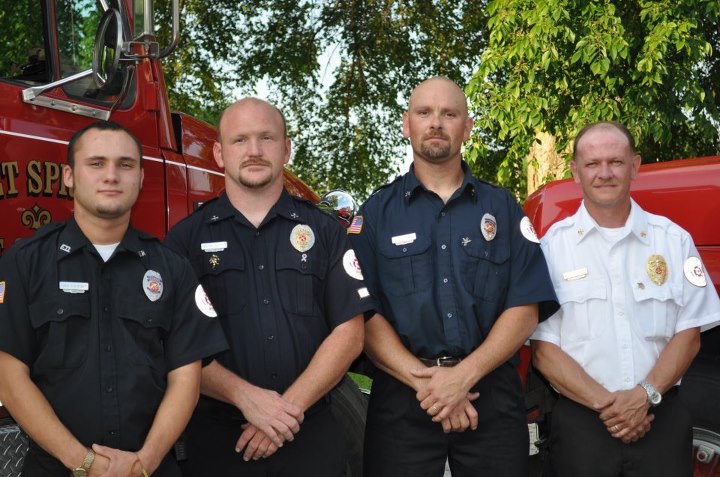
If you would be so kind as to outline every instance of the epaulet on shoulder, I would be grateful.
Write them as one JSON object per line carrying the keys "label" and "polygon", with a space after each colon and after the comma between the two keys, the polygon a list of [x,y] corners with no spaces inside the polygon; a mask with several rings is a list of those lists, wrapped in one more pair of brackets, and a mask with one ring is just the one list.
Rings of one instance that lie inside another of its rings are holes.
{"label": "epaulet on shoulder", "polygon": [[197,213],[208,205],[213,203],[219,199],[219,195],[203,202],[194,210],[185,216],[176,223],[171,229],[176,226],[182,223],[187,222],[196,218],[196,213]]}
{"label": "epaulet on shoulder", "polygon": [[399,175],[393,180],[389,182],[379,186],[373,190],[369,196],[368,195],[368,199],[374,195],[380,192],[385,189],[389,188],[404,177],[404,175]]}
{"label": "epaulet on shoulder", "polygon": [[65,222],[54,222],[43,226],[33,235],[27,238],[22,239],[13,245],[21,248],[27,246],[52,234],[60,230],[65,226]]}

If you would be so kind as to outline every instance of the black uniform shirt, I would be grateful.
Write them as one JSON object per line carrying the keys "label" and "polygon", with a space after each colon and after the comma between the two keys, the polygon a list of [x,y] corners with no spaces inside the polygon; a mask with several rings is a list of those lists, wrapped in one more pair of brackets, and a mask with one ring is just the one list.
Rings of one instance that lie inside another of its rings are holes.
{"label": "black uniform shirt", "polygon": [[[197,305],[203,294],[189,263],[151,236],[130,228],[109,260],[105,263],[74,220],[52,224],[38,231],[34,237],[14,244],[0,259],[0,283],[4,283],[5,293],[0,302],[0,348],[30,367],[31,378],[44,394],[60,419],[85,446],[97,443],[125,450],[136,450],[142,447],[166,388],[168,372],[223,350],[227,345],[217,319],[204,314]],[[211,308],[201,304],[210,316]]]}
{"label": "black uniform shirt", "polygon": [[540,303],[540,320],[544,320],[559,307],[544,258],[528,220],[508,191],[473,178],[463,161],[464,181],[445,205],[440,197],[425,188],[416,178],[413,168],[406,174],[376,191],[364,204],[350,229],[352,242],[363,269],[366,283],[371,293],[379,302],[380,313],[390,322],[407,348],[418,357],[466,356],[481,344],[502,312],[511,307],[535,303]]}
{"label": "black uniform shirt", "polygon": [[259,227],[255,228],[244,216],[233,207],[225,193],[218,198],[205,204],[197,211],[173,227],[166,238],[166,244],[190,258],[192,264],[217,311],[232,348],[216,358],[221,364],[252,384],[283,393],[305,369],[321,343],[335,327],[373,308],[345,231],[333,218],[310,203],[292,197],[285,190]]}

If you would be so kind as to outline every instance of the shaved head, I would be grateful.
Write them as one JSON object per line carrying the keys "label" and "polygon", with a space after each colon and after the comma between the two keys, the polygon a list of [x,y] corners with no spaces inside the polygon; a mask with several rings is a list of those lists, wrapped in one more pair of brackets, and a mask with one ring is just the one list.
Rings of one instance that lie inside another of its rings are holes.
{"label": "shaved head", "polygon": [[467,106],[467,100],[464,91],[453,81],[447,77],[443,76],[437,76],[426,79],[413,89],[410,96],[408,109],[412,109],[415,103],[417,103],[421,97],[425,97],[429,95],[434,95],[442,94],[444,98],[454,103],[458,110],[467,115],[468,111]]}

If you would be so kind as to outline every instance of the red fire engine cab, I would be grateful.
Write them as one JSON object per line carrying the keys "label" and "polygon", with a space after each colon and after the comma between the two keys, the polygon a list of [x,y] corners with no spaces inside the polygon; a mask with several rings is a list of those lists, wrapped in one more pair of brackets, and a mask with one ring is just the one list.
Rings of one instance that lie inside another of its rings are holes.
{"label": "red fire engine cab", "polygon": [[[720,156],[715,156],[643,165],[637,178],[631,185],[631,195],[646,211],[668,217],[691,234],[705,266],[712,283],[720,293]],[[692,411],[694,430],[694,477],[720,477],[720,377],[720,326],[702,334],[702,344],[700,352],[683,378],[679,392]],[[571,180],[550,182],[528,198],[524,208],[539,235],[543,235],[552,224],[574,213],[580,205],[582,192],[580,186]],[[532,373],[528,378],[527,403],[536,409],[534,415],[543,419],[551,409],[552,394]]]}

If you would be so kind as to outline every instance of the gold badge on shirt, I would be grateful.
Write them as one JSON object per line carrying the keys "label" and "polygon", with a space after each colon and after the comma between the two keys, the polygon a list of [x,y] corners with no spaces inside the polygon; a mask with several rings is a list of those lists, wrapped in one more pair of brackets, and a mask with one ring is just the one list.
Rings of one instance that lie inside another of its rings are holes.
{"label": "gold badge on shirt", "polygon": [[290,241],[293,247],[300,252],[305,252],[311,249],[314,244],[315,240],[314,232],[312,230],[308,225],[298,224],[292,230],[290,236]]}
{"label": "gold badge on shirt", "polygon": [[649,257],[646,265],[646,269],[649,277],[652,282],[659,286],[664,284],[667,280],[668,270],[667,264],[664,258],[660,255],[653,255]]}

